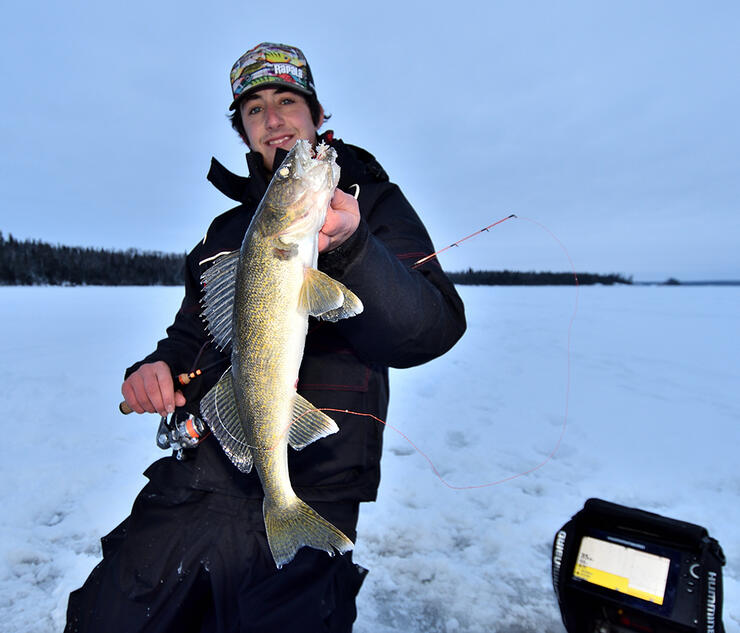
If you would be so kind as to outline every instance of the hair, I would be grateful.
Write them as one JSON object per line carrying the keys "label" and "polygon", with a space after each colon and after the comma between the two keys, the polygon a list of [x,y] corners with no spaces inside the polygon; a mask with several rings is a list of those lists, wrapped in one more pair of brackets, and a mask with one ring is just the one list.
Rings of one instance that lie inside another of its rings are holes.
{"label": "hair", "polygon": [[[312,121],[318,127],[321,116],[321,105],[315,94],[307,95],[303,93],[286,87],[278,86],[276,92],[290,92],[302,96],[305,100],[308,106]],[[241,104],[244,98],[244,96],[237,101],[234,111],[229,116],[230,122],[232,127],[239,135],[244,142],[248,145],[248,139],[243,124],[241,114]],[[331,114],[324,113],[324,122],[331,118]]]}

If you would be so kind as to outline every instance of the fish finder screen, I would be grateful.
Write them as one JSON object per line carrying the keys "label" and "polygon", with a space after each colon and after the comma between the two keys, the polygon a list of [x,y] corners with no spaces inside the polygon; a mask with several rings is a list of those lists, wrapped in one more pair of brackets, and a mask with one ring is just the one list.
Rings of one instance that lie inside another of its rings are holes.
{"label": "fish finder screen", "polygon": [[584,535],[581,543],[574,571],[575,577],[605,588],[613,590],[659,605],[663,604],[670,563],[670,559],[626,546]]}

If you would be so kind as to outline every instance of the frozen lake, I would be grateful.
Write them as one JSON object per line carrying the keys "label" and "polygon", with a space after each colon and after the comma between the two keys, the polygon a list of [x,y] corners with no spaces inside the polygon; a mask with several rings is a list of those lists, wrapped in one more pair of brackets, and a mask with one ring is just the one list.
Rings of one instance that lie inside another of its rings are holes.
{"label": "frozen lake", "polygon": [[[724,623],[728,633],[740,633],[740,472],[737,455],[740,433],[740,287],[613,287],[526,287],[460,287],[469,318],[469,332],[449,354],[423,367],[392,372],[390,424],[415,444],[388,428],[379,500],[362,509],[355,560],[371,570],[358,599],[357,633],[563,632],[550,580],[550,548],[555,531],[592,496],[704,525],[726,551]],[[1,350],[4,372],[2,395],[4,455],[0,469],[3,511],[0,521],[0,620],[8,633],[62,631],[68,593],[80,585],[99,558],[99,538],[124,518],[145,480],[141,472],[163,453],[155,446],[156,416],[121,416],[117,411],[123,369],[150,351],[180,305],[180,288],[92,288],[0,287]],[[449,485],[464,487],[509,480],[489,487],[463,490],[448,489],[418,451],[422,451]],[[578,310],[568,335],[577,296]]]}

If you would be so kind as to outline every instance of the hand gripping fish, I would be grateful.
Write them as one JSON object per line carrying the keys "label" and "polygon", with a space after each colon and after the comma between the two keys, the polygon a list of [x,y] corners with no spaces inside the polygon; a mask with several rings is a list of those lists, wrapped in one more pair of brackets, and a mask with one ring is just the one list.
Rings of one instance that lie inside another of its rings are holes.
{"label": "hand gripping fish", "polygon": [[340,429],[333,420],[295,392],[310,315],[333,322],[361,313],[363,303],[346,287],[316,269],[318,254],[318,233],[340,175],[335,150],[321,143],[314,154],[309,141],[298,141],[276,172],[246,232],[241,249],[220,258],[204,274],[204,318],[217,345],[225,351],[230,345],[232,365],[201,401],[201,413],[230,459],[241,472],[250,472],[254,465],[264,491],[263,513],[270,550],[278,568],[291,561],[301,547],[308,546],[334,554],[334,549],[342,553],[354,548],[351,540],[296,496],[289,479],[287,445],[297,450]]}

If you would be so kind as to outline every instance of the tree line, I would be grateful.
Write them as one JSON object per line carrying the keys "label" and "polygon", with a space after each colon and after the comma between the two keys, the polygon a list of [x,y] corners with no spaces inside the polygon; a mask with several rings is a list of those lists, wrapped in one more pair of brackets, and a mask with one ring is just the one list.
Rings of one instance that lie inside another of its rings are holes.
{"label": "tree line", "polygon": [[143,252],[132,248],[124,251],[54,245],[36,240],[17,240],[10,233],[6,239],[0,231],[0,285],[104,285],[108,286],[129,285],[181,285],[184,280],[185,254],[172,254],[157,252]]}
{"label": "tree line", "polygon": [[[6,239],[0,231],[0,285],[181,285],[184,281],[185,254],[176,254],[157,252],[144,252],[134,249],[123,251],[55,245],[36,240],[17,240],[10,234]],[[470,269],[466,271],[447,273],[454,283],[464,285],[575,285],[574,273],[499,271],[484,271]],[[617,274],[604,275],[588,273],[577,273],[578,284],[631,284],[633,279]]]}
{"label": "tree line", "polygon": [[504,270],[500,271],[483,271],[468,269],[467,271],[448,273],[448,277],[456,284],[465,285],[575,285],[577,276],[578,285],[601,284],[607,285],[620,284],[632,284],[632,276],[627,278],[619,274],[603,274],[563,272],[524,272]]}

